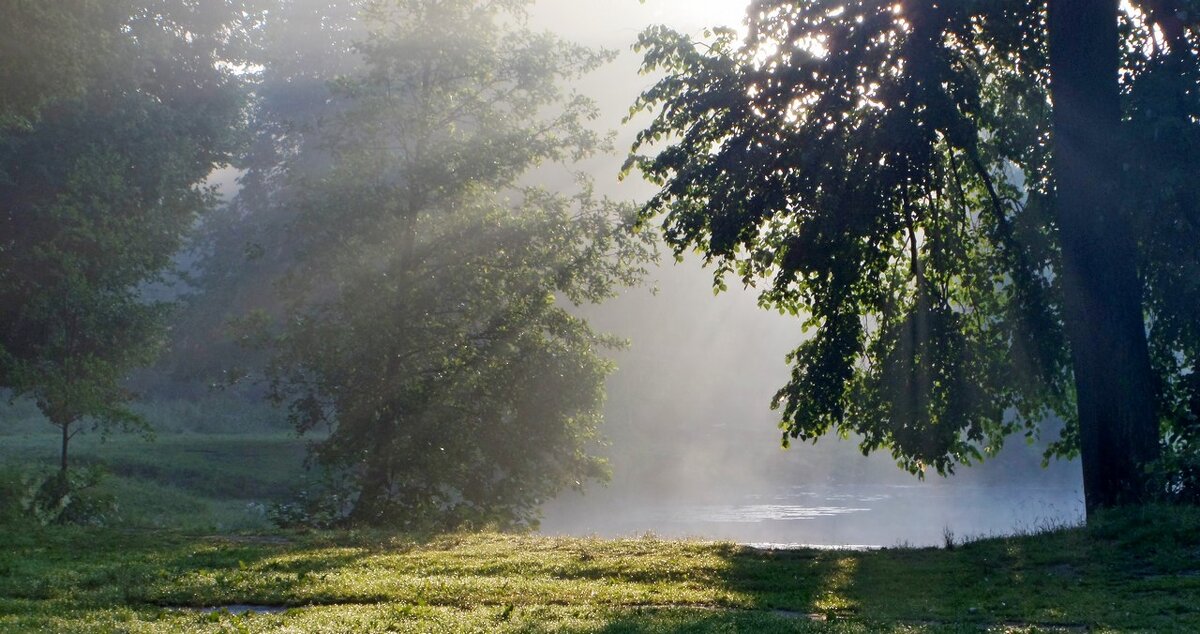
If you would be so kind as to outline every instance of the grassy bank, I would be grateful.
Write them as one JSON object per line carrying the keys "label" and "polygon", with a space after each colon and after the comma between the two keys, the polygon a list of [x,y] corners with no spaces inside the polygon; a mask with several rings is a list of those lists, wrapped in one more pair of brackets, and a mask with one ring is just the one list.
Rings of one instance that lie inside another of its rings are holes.
{"label": "grassy bank", "polygon": [[[82,435],[71,443],[71,462],[77,468],[98,468],[105,472],[97,487],[86,494],[111,497],[117,508],[105,518],[105,525],[127,528],[169,528],[219,532],[270,529],[264,509],[277,502],[286,501],[312,477],[303,467],[307,441],[286,432],[210,435],[161,433],[151,442],[137,436],[120,436],[106,442],[96,435]],[[5,488],[19,487],[20,479],[53,473],[58,463],[59,437],[40,430],[36,433],[0,435],[0,495]]]}
{"label": "grassy bank", "polygon": [[[161,434],[152,444],[131,437],[108,443],[85,435],[72,444],[76,465],[102,465],[108,474],[91,494],[112,496],[119,509],[100,528],[38,527],[18,517],[0,525],[0,632],[428,632],[432,631],[637,632],[749,632],[1200,631],[1200,509],[1158,508],[1113,515],[1087,528],[970,543],[953,549],[896,549],[872,552],[802,551],[766,552],[731,545],[646,539],[612,541],[487,534],[417,538],[379,533],[299,533],[274,530],[262,510],[305,486],[304,442],[283,432],[228,435]],[[54,469],[56,437],[41,432],[0,436],[0,476]]]}
{"label": "grassy bank", "polygon": [[[823,551],[764,552],[731,545],[645,539],[612,541],[487,534],[415,539],[364,533],[278,533],[262,537],[103,529],[27,529],[10,536],[0,558],[0,631],[143,632],[208,631],[378,632],[397,631],[481,631],[652,632],[680,631],[925,632],[960,631],[1200,631],[1200,513],[1194,509],[1154,509],[1112,517],[1088,529],[971,543],[954,549],[899,549],[864,553]],[[244,605],[260,606],[255,614],[203,613],[193,608]]]}

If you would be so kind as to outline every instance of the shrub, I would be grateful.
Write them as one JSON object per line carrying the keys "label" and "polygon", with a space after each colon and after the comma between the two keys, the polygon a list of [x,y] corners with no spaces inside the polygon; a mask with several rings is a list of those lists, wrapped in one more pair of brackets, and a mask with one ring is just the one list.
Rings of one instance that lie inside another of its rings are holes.
{"label": "shrub", "polygon": [[22,519],[41,525],[64,524],[102,526],[112,522],[118,509],[115,499],[112,495],[100,493],[95,489],[103,481],[104,471],[98,467],[86,467],[64,472],[59,471],[49,475],[42,471],[28,471],[0,486],[5,488],[4,510],[0,512],[5,518]]}

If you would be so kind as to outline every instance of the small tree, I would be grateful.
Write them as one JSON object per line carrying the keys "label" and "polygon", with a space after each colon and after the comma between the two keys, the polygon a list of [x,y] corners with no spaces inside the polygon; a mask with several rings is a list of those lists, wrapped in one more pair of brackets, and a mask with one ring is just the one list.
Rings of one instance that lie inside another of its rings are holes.
{"label": "small tree", "polygon": [[[113,58],[94,70],[81,96],[61,98],[44,106],[35,124],[6,129],[0,136],[0,374],[0,384],[18,395],[29,395],[62,434],[61,470],[68,470],[68,442],[86,418],[100,425],[139,426],[143,424],[126,406],[132,396],[122,385],[130,370],[151,360],[163,336],[167,304],[145,299],[145,285],[164,273],[200,213],[213,206],[213,193],[202,185],[214,167],[232,160],[243,103],[238,77],[216,65],[239,16],[209,24],[188,12],[199,24],[176,20],[169,2],[129,8],[117,33],[109,33],[106,50]],[[199,30],[202,25],[222,35]]]}

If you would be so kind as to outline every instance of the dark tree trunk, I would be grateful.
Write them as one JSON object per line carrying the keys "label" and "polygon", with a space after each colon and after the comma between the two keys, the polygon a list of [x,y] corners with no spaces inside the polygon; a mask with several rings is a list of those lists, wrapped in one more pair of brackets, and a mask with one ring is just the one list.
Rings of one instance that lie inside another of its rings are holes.
{"label": "dark tree trunk", "polygon": [[358,482],[358,496],[347,518],[351,524],[368,525],[379,525],[389,515],[392,489],[392,462],[395,458],[393,442],[396,432],[396,421],[385,418],[371,431],[371,447],[363,458],[364,472]]}
{"label": "dark tree trunk", "polygon": [[1090,513],[1098,508],[1141,501],[1147,492],[1142,465],[1156,458],[1159,450],[1152,375],[1142,309],[1141,288],[1136,266],[1136,245],[1127,219],[1122,216],[1116,189],[1120,160],[1120,126],[1118,0],[1049,0],[1049,37],[1057,211],[1063,260],[1064,320],[1070,342],[1076,387],[1086,506]]}
{"label": "dark tree trunk", "polygon": [[68,446],[70,438],[69,429],[71,423],[65,423],[60,425],[62,431],[61,444],[60,471],[61,474],[65,475],[68,469]]}
{"label": "dark tree trunk", "polygon": [[347,519],[351,524],[368,525],[379,525],[388,513],[388,500],[390,488],[390,480],[385,458],[378,454],[373,454],[368,457],[364,476],[360,482],[360,488],[358,497]]}

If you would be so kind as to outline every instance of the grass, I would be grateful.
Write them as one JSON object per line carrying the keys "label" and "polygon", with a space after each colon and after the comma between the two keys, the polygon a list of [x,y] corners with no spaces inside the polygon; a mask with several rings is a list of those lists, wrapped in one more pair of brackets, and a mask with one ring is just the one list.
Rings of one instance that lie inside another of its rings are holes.
{"label": "grass", "polygon": [[[573,539],[494,534],[450,535],[421,540],[380,533],[276,533],[263,537],[120,529],[31,528],[13,533],[0,557],[0,631],[143,632],[205,631],[368,632],[408,631],[703,632],[752,632],[1165,631],[1200,631],[1200,509],[1159,508],[1115,515],[1089,528],[966,543],[953,549],[897,549],[872,552],[822,551],[762,551],[732,545],[681,541]],[[193,609],[232,605],[273,606],[281,613],[202,613]]]}
{"label": "grass", "polygon": [[[73,466],[102,468],[107,474],[93,494],[111,495],[118,503],[117,516],[109,523],[126,528],[180,528],[211,531],[262,530],[271,528],[263,510],[272,503],[287,500],[294,491],[305,486],[309,475],[303,468],[307,442],[285,432],[235,435],[162,434],[150,442],[137,436],[123,436],[106,442],[96,435],[83,435],[72,441],[70,455]],[[58,437],[52,433],[43,432],[0,436],[0,469],[12,474],[23,471],[51,472],[58,462]]]}
{"label": "grass", "polygon": [[[0,632],[979,632],[1083,632],[1200,631],[1200,509],[1160,507],[1111,514],[1086,528],[1062,529],[1022,536],[971,541],[947,535],[953,549],[893,549],[871,552],[825,551],[762,551],[729,544],[645,539],[615,540],[549,538],[525,535],[482,534],[418,537],[372,532],[293,532],[271,529],[260,508],[304,485],[304,442],[281,433],[219,436],[162,434],[153,444],[129,437],[105,444],[85,435],[73,445],[78,464],[104,464],[110,473],[101,488],[119,501],[120,512],[105,528],[37,527],[17,518],[0,525]],[[56,446],[53,434],[0,435],[0,462],[10,469],[53,468]]]}

